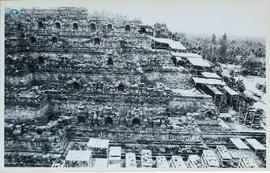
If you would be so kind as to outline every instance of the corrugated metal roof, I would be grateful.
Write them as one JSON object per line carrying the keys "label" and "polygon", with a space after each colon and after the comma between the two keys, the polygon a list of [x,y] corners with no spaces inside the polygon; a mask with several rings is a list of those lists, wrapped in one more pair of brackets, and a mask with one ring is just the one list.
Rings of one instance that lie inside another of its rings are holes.
{"label": "corrugated metal roof", "polygon": [[216,86],[206,85],[212,92],[214,92],[215,95],[222,95],[224,94],[215,87]]}
{"label": "corrugated metal roof", "polygon": [[96,158],[95,160],[94,158],[94,163],[93,167],[96,168],[106,168],[108,163],[108,159],[102,158]]}
{"label": "corrugated metal roof", "polygon": [[179,168],[186,168],[186,165],[183,160],[181,156],[173,155],[171,159],[171,161],[174,167]]}
{"label": "corrugated metal roof", "polygon": [[230,138],[230,141],[239,149],[251,149],[239,138]]}
{"label": "corrugated metal roof", "polygon": [[264,146],[259,142],[255,139],[246,139],[246,140],[252,147],[253,148],[256,150],[266,150],[265,146]]}
{"label": "corrugated metal roof", "polygon": [[174,56],[178,57],[193,58],[202,58],[202,56],[198,54],[194,53],[182,52],[173,52],[172,50],[171,55]]}
{"label": "corrugated metal roof", "polygon": [[210,79],[200,78],[194,77],[192,78],[195,83],[207,84],[212,85],[220,85],[224,86],[226,84],[222,81],[217,79]]}
{"label": "corrugated metal roof", "polygon": [[96,138],[90,138],[88,143],[87,146],[91,148],[108,148],[109,146],[109,140]]}
{"label": "corrugated metal roof", "polygon": [[68,154],[67,155],[65,160],[70,161],[86,161],[88,162],[92,154],[92,151],[90,150],[69,150]]}
{"label": "corrugated metal roof", "polygon": [[197,155],[189,155],[188,158],[189,164],[190,162],[189,166],[192,168],[197,168],[199,166],[200,162],[200,157]]}
{"label": "corrugated metal roof", "polygon": [[237,95],[239,94],[227,86],[223,86],[225,87],[223,89],[231,95]]}
{"label": "corrugated metal roof", "polygon": [[112,159],[117,160],[121,159],[121,147],[110,147],[109,154],[109,159],[112,160]]}
{"label": "corrugated metal roof", "polygon": [[182,44],[181,42],[172,40],[167,38],[160,38],[150,37],[155,41],[160,43],[164,43],[169,45],[172,49],[185,50],[186,50],[186,49]]}
{"label": "corrugated metal roof", "polygon": [[211,64],[207,61],[201,58],[187,58],[187,59],[191,64],[195,66],[206,67],[211,67]]}
{"label": "corrugated metal roof", "polygon": [[210,167],[219,167],[219,162],[214,151],[210,150],[203,150],[203,155],[204,153],[205,158],[207,161]]}
{"label": "corrugated metal roof", "polygon": [[130,168],[131,167],[137,167],[136,158],[136,157],[135,153],[126,153],[126,157],[125,161],[126,163],[126,167]]}
{"label": "corrugated metal roof", "polygon": [[194,89],[185,90],[183,89],[172,89],[170,90],[177,94],[182,96],[191,97],[200,97],[211,98],[211,96],[208,96],[210,95],[200,93],[198,90]]}
{"label": "corrugated metal roof", "polygon": [[141,166],[144,167],[149,167],[149,166],[151,167],[153,163],[151,162],[153,162],[152,157],[152,152],[151,150],[147,150],[143,149],[141,152]]}
{"label": "corrugated metal roof", "polygon": [[157,167],[160,168],[168,168],[169,166],[168,162],[165,156],[157,156],[156,159],[157,163]]}
{"label": "corrugated metal roof", "polygon": [[206,78],[212,78],[217,79],[221,79],[221,77],[215,73],[209,72],[202,72],[202,75]]}
{"label": "corrugated metal roof", "polygon": [[231,160],[232,158],[232,157],[225,146],[223,145],[219,145],[218,144],[217,149],[220,154],[222,158],[222,159]]}
{"label": "corrugated metal roof", "polygon": [[249,156],[244,156],[241,158],[242,162],[243,164],[244,162],[244,168],[258,168],[258,166],[254,159]]}

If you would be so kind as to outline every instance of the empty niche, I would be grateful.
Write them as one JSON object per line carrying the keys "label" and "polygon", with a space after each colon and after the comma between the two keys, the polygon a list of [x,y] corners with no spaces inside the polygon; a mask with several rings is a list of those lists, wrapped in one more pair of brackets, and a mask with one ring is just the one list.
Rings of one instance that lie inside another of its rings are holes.
{"label": "empty niche", "polygon": [[107,28],[108,30],[112,30],[112,24],[107,24]]}
{"label": "empty niche", "polygon": [[96,31],[96,25],[93,23],[91,23],[90,26],[90,30],[92,31]]}
{"label": "empty niche", "polygon": [[57,38],[56,37],[52,37],[52,43],[57,43]]}
{"label": "empty niche", "polygon": [[38,29],[44,29],[45,28],[43,22],[39,21],[38,24]]}
{"label": "empty niche", "polygon": [[33,36],[31,36],[30,39],[31,43],[36,43],[37,41],[37,39]]}
{"label": "empty niche", "polygon": [[17,25],[17,29],[18,31],[22,29],[22,27],[20,23]]}
{"label": "empty niche", "polygon": [[80,84],[76,81],[74,81],[73,84],[73,88],[77,90],[80,89]]}
{"label": "empty niche", "polygon": [[139,118],[134,118],[132,121],[132,126],[140,126],[141,122]]}
{"label": "empty niche", "polygon": [[23,33],[21,33],[20,38],[25,38],[25,34]]}
{"label": "empty niche", "polygon": [[43,57],[41,56],[39,56],[38,59],[38,64],[41,65],[45,63],[45,61]]}
{"label": "empty niche", "polygon": [[105,125],[113,125],[113,119],[110,117],[106,117],[105,120]]}
{"label": "empty niche", "polygon": [[99,38],[95,38],[94,41],[94,45],[100,45],[100,39]]}
{"label": "empty niche", "polygon": [[78,30],[78,24],[77,23],[73,23],[73,30]]}
{"label": "empty niche", "polygon": [[55,26],[57,29],[61,29],[61,25],[58,21],[57,23],[56,21]]}
{"label": "empty niche", "polygon": [[130,31],[130,25],[126,25],[125,27],[125,31]]}
{"label": "empty niche", "polygon": [[125,88],[124,84],[121,82],[118,86],[118,91],[120,91],[124,92]]}
{"label": "empty niche", "polygon": [[82,116],[78,116],[78,123],[85,123],[85,118]]}
{"label": "empty niche", "polygon": [[111,57],[109,57],[107,61],[107,65],[113,65],[113,61]]}
{"label": "empty niche", "polygon": [[124,48],[125,47],[127,46],[127,41],[121,40],[120,41],[120,47]]}

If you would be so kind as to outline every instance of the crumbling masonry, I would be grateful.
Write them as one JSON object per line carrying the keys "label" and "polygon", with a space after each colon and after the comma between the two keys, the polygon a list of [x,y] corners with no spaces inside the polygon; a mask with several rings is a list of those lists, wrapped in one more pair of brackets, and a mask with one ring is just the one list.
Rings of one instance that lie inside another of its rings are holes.
{"label": "crumbling masonry", "polygon": [[[210,96],[200,94],[194,95],[174,93],[171,89],[179,89],[187,94],[193,88],[189,72],[183,68],[175,68],[168,50],[155,50],[151,48],[152,41],[147,34],[138,32],[143,25],[140,21],[111,18],[97,15],[90,16],[85,8],[59,8],[55,9],[21,9],[19,20],[15,20],[6,13],[5,37],[5,151],[30,151],[34,150],[39,151],[47,148],[48,152],[62,152],[66,142],[71,139],[82,139],[94,136],[105,137],[121,141],[121,134],[126,133],[126,140],[149,139],[176,139],[186,141],[198,141],[200,136],[195,133],[178,135],[178,131],[173,130],[168,118],[187,116],[185,115],[206,115],[210,112],[215,113],[215,107]],[[196,128],[190,119],[189,125],[183,125],[182,130],[193,132]]]}

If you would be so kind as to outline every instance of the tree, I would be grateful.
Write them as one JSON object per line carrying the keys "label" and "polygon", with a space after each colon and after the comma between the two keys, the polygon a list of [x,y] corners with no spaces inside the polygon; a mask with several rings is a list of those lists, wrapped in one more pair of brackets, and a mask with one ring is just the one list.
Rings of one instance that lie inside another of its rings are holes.
{"label": "tree", "polygon": [[228,45],[227,40],[227,36],[225,32],[224,35],[223,35],[221,40],[220,41],[220,47],[221,45],[220,49],[219,54],[220,52],[220,56],[224,58],[226,56]]}
{"label": "tree", "polygon": [[241,73],[244,75],[257,75],[261,73],[262,72],[260,72],[263,66],[262,62],[256,57],[253,55],[249,56],[243,63],[241,69]]}
{"label": "tree", "polygon": [[213,33],[211,42],[215,45],[216,43],[216,35],[214,34]]}
{"label": "tree", "polygon": [[154,26],[155,35],[153,36],[158,37],[163,37],[168,38],[171,34],[165,23],[155,23]]}
{"label": "tree", "polygon": [[224,33],[223,38],[224,41],[227,41],[227,37],[226,33]]}

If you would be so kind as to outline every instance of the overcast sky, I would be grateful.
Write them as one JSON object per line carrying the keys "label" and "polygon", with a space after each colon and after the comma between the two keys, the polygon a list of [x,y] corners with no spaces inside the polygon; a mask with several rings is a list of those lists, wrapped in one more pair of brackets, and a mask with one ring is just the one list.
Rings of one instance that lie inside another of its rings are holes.
{"label": "overcast sky", "polygon": [[110,12],[126,15],[132,18],[139,18],[146,24],[153,24],[156,22],[166,23],[170,30],[179,32],[200,33],[210,34],[214,33],[218,35],[222,34],[226,32],[228,35],[251,36],[255,37],[260,36],[264,36],[266,26],[265,25],[266,6],[263,0],[184,0],[148,0],[98,0],[82,1],[82,3],[74,1],[70,1],[70,3],[65,3],[61,2],[56,3],[52,3],[48,0],[41,6],[36,0],[26,7],[30,7],[34,5],[47,7],[48,6],[66,6],[70,4],[70,6],[80,6],[88,8],[91,11],[100,11],[104,10]]}

